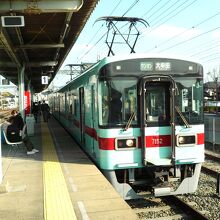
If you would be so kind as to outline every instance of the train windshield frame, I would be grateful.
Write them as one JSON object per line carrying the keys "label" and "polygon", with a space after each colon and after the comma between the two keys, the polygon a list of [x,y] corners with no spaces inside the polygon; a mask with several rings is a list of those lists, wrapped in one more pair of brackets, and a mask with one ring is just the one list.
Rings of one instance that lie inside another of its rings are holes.
{"label": "train windshield frame", "polygon": [[[181,113],[185,118],[188,122],[188,123],[192,125],[196,124],[200,124],[204,123],[203,107],[203,79],[199,77],[198,78],[194,77],[190,78],[180,77],[182,78],[175,78],[178,87],[179,93],[176,97],[175,100],[175,104],[179,109]],[[184,123],[179,113],[177,111],[176,115],[175,122],[180,125],[184,125]]]}
{"label": "train windshield frame", "polygon": [[[203,109],[203,73],[202,66],[199,64],[180,60],[156,59],[135,59],[131,60],[119,61],[107,64],[100,69],[99,80],[99,125],[106,127],[124,127],[128,121],[132,118],[130,126],[133,127],[139,126],[139,121],[138,121],[140,109],[139,110],[140,103],[138,95],[139,87],[139,79],[146,75],[170,75],[175,81],[178,89],[178,93],[175,97],[175,107],[180,110],[175,112],[175,125],[184,125],[183,116],[190,125],[199,124],[204,124]],[[165,89],[160,84],[159,87],[151,88],[150,96],[153,98],[148,106],[146,114],[153,117],[147,117],[156,120],[146,120],[146,124],[153,126],[170,126],[169,108],[167,105],[170,103],[168,95],[169,89]],[[159,113],[163,112],[163,115],[167,114],[164,123],[160,123],[160,117]],[[116,120],[112,114],[120,114]],[[116,96],[118,100],[114,102],[115,96]],[[164,102],[161,105],[161,100]],[[165,108],[161,109],[162,105]],[[155,108],[159,105],[158,109]],[[117,107],[113,107],[114,104]]]}
{"label": "train windshield frame", "polygon": [[99,123],[102,126],[109,126],[114,127],[121,126],[125,125],[131,116],[131,115],[135,115],[132,120],[131,125],[138,125],[137,118],[137,85],[138,79],[133,77],[115,77],[111,78],[99,78],[99,90],[101,95],[99,99],[100,106]]}

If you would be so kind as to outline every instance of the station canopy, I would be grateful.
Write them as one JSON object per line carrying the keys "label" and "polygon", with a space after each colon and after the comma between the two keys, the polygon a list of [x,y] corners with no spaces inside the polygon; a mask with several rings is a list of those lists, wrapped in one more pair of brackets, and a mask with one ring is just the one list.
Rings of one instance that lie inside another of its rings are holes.
{"label": "station canopy", "polygon": [[0,29],[0,74],[15,84],[18,85],[18,74],[24,70],[25,80],[25,85],[30,85],[36,93],[43,91],[48,86],[43,84],[41,80],[42,76],[47,76],[50,83],[63,63],[70,50],[76,41],[79,35],[99,0],[0,0],[0,14],[1,18]]}

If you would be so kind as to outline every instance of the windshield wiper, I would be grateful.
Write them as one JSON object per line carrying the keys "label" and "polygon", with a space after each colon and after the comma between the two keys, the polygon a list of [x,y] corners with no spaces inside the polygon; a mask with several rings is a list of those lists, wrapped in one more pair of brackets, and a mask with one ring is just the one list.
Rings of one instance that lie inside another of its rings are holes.
{"label": "windshield wiper", "polygon": [[130,116],[128,120],[124,129],[125,131],[130,127],[131,123],[132,122],[134,117],[135,117],[135,112],[133,112]]}
{"label": "windshield wiper", "polygon": [[180,116],[180,117],[184,123],[187,128],[188,128],[192,127],[190,125],[180,110],[178,106],[175,106],[176,111],[177,111]]}

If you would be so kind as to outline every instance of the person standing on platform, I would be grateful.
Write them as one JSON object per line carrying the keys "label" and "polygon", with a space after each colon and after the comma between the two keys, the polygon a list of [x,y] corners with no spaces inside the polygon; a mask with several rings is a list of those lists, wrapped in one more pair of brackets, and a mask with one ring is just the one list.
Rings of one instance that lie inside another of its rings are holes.
{"label": "person standing on platform", "polygon": [[50,107],[49,106],[45,101],[44,99],[43,102],[41,106],[41,110],[43,115],[44,122],[48,122],[48,119],[50,115]]}
{"label": "person standing on platform", "polygon": [[39,101],[38,104],[38,113],[40,117],[41,115],[41,101]]}
{"label": "person standing on platform", "polygon": [[32,112],[34,116],[35,120],[36,124],[38,120],[38,116],[39,112],[37,102],[34,102],[32,108]]}

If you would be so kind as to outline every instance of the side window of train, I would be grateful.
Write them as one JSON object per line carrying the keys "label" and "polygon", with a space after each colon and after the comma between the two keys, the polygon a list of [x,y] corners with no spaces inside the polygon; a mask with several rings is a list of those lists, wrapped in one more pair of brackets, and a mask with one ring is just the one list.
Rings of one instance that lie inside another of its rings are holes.
{"label": "side window of train", "polygon": [[105,125],[108,123],[109,111],[109,99],[108,88],[105,80],[101,85],[102,97],[102,123],[100,124]]}
{"label": "side window of train", "polygon": [[65,106],[64,105],[65,109],[65,111],[66,117],[68,115],[69,111],[68,104],[69,106],[69,96],[68,92],[65,92],[65,96],[64,100]]}
{"label": "side window of train", "polygon": [[73,114],[76,118],[77,114],[77,105],[78,99],[79,99],[77,95],[77,91],[75,90],[74,89],[73,98]]}
{"label": "side window of train", "polygon": [[68,95],[69,95],[69,100],[68,104],[69,108],[69,114],[71,118],[73,112],[72,109],[72,103],[73,99],[72,101],[72,95],[70,91]]}
{"label": "side window of train", "polygon": [[123,113],[125,120],[128,120],[132,114],[133,113],[135,113],[134,121],[138,120],[137,119],[136,112],[136,106],[137,102],[136,87],[134,88],[130,87],[132,88],[125,88],[124,95],[124,100],[125,100],[123,108]]}
{"label": "side window of train", "polygon": [[[176,103],[182,113],[188,122],[188,123],[192,124],[197,123],[202,123],[203,121],[203,100],[202,96],[203,92],[203,88],[202,79],[193,78],[191,79],[184,79],[177,83],[179,90],[179,94],[176,98]],[[181,124],[183,122],[178,114],[176,114],[176,118],[177,122]]]}

